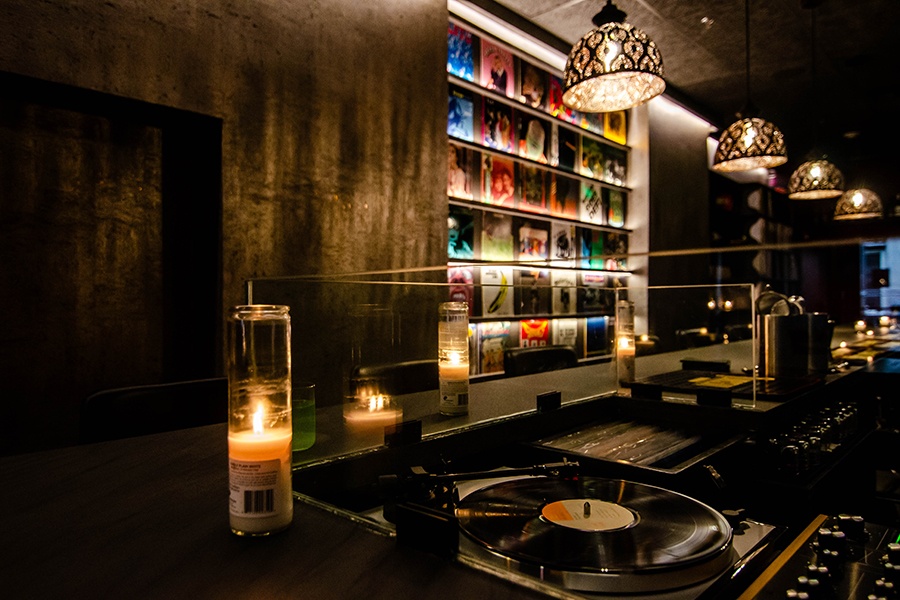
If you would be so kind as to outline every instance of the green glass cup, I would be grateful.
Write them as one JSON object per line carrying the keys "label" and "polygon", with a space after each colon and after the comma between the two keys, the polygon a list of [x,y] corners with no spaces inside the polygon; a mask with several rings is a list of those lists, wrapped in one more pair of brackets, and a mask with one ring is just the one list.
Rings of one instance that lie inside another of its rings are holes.
{"label": "green glass cup", "polygon": [[291,401],[292,411],[292,425],[293,429],[292,440],[292,450],[296,452],[308,449],[315,443],[316,435],[316,418],[315,385],[309,382],[297,382],[292,385],[292,397]]}

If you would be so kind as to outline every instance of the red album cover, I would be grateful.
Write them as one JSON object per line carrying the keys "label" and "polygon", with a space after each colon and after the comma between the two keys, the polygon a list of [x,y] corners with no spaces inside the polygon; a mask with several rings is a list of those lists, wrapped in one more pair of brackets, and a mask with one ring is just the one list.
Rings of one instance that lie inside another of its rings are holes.
{"label": "red album cover", "polygon": [[510,159],[484,153],[482,161],[482,178],[481,201],[488,204],[509,207],[515,207],[516,201],[516,184],[514,162]]}
{"label": "red album cover", "polygon": [[548,345],[550,340],[550,321],[546,319],[532,319],[520,321],[520,347],[536,347]]}

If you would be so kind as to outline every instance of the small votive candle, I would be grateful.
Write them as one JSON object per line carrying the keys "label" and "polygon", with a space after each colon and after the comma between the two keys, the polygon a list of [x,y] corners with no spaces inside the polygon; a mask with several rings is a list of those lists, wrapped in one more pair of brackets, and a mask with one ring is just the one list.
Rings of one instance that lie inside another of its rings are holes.
{"label": "small votive candle", "polygon": [[438,362],[440,397],[440,414],[452,416],[468,414],[469,395],[468,306],[467,302],[447,302],[439,304],[438,343]]}
{"label": "small votive candle", "polygon": [[865,332],[867,327],[865,321],[863,320],[857,320],[854,326],[855,331],[860,332]]}
{"label": "small votive candle", "polygon": [[616,321],[615,325],[616,337],[616,367],[619,386],[624,387],[633,382],[635,378],[635,348],[634,325],[634,302],[623,300],[616,303]]}
{"label": "small votive candle", "polygon": [[243,536],[265,536],[287,528],[293,519],[293,502],[291,486],[291,448],[292,442],[291,397],[290,322],[287,306],[248,305],[235,307],[230,313],[228,325],[228,352],[227,365],[229,396],[228,444],[230,525],[233,533]]}

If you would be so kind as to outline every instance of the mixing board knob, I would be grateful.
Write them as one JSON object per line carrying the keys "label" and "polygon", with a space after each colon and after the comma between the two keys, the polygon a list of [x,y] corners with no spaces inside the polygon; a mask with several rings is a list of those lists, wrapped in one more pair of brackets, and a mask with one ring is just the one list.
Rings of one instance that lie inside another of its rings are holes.
{"label": "mixing board knob", "polygon": [[876,597],[893,598],[895,592],[895,588],[894,584],[883,579],[878,579],[875,583],[875,590],[874,594]]}
{"label": "mixing board knob", "polygon": [[804,591],[800,591],[791,589],[786,592],[786,598],[793,600],[809,600],[810,598],[809,594]]}
{"label": "mixing board knob", "polygon": [[900,543],[892,543],[887,545],[887,553],[885,558],[886,562],[889,562],[895,565],[900,564]]}
{"label": "mixing board knob", "polygon": [[812,579],[805,576],[799,576],[796,583],[796,588],[798,592],[805,592],[810,599],[816,599],[821,597],[824,592],[824,589],[821,583],[818,579]]}
{"label": "mixing board knob", "polygon": [[884,564],[884,580],[891,583],[895,586],[900,586],[900,564],[894,564],[889,562]]}
{"label": "mixing board knob", "polygon": [[830,578],[830,572],[828,567],[811,563],[807,565],[807,577],[811,579],[816,579],[823,582],[827,582]]}
{"label": "mixing board knob", "polygon": [[868,537],[865,528],[865,521],[862,516],[854,515],[840,514],[838,520],[840,530],[844,532],[849,540],[853,543],[860,544],[864,543]]}

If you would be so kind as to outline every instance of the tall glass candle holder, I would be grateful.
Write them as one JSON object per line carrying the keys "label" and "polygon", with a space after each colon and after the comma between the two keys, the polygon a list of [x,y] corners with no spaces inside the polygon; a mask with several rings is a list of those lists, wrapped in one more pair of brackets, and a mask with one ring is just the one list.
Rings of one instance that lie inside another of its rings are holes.
{"label": "tall glass candle holder", "polygon": [[627,300],[619,300],[616,305],[616,321],[615,325],[616,347],[616,359],[617,379],[620,388],[627,387],[635,380],[635,349],[634,322],[634,303]]}
{"label": "tall glass candle holder", "polygon": [[468,303],[464,302],[446,302],[439,305],[438,343],[438,360],[440,395],[440,414],[452,416],[468,414],[469,387]]}
{"label": "tall glass candle holder", "polygon": [[228,430],[230,527],[235,534],[243,536],[263,536],[285,529],[293,520],[293,503],[291,489],[291,450],[292,440],[290,326],[289,308],[285,306],[263,305],[247,305],[234,307],[230,312],[227,325],[227,367],[229,398],[229,415]]}

